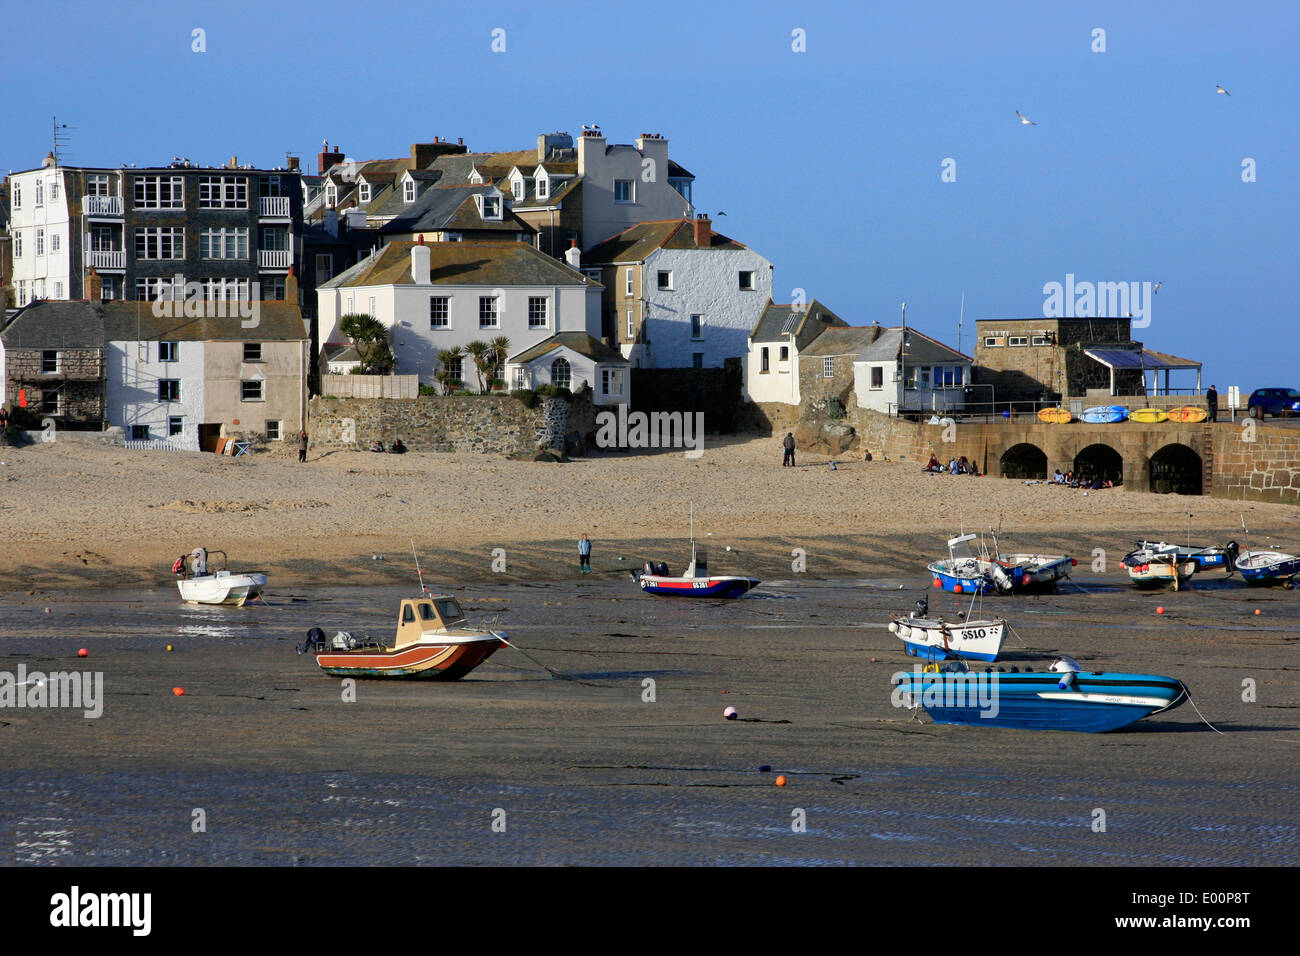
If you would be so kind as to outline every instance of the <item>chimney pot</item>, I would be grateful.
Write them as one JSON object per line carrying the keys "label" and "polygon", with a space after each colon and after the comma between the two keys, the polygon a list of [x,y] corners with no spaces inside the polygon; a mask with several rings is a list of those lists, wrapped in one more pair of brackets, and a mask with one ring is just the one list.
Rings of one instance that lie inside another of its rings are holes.
{"label": "chimney pot", "polygon": [[711,242],[711,220],[702,214],[696,217],[694,224],[694,233],[695,245],[700,248],[707,248]]}
{"label": "chimney pot", "polygon": [[457,143],[459,145],[463,145],[463,138],[458,138]]}

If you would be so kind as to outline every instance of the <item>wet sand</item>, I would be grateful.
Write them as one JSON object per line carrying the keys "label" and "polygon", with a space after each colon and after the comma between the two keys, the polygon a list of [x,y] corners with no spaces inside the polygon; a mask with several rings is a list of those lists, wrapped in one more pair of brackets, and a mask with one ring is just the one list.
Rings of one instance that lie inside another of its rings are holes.
{"label": "wet sand", "polygon": [[[761,553],[713,551],[718,572],[761,566],[765,585],[739,602],[678,602],[641,595],[599,544],[590,579],[554,564],[549,582],[483,572],[454,588],[472,618],[494,618],[532,657],[572,679],[558,679],[509,647],[457,684],[359,681],[354,704],[295,647],[311,625],[390,635],[398,599],[415,591],[409,562],[356,559],[391,583],[367,588],[272,585],[264,608],[192,608],[178,604],[173,584],[127,591],[9,591],[0,599],[0,669],[95,669],[105,673],[106,702],[97,721],[66,711],[0,710],[0,841],[9,864],[737,864],[1280,865],[1300,863],[1300,597],[1282,589],[1248,589],[1215,573],[1198,577],[1197,591],[1138,593],[1115,568],[1097,575],[1082,561],[1074,580],[1055,595],[985,599],[984,610],[1006,615],[1014,628],[1000,666],[1044,668],[1056,653],[1071,653],[1087,668],[1155,673],[1183,679],[1217,734],[1187,705],[1114,734],[1090,735],[942,726],[891,705],[890,675],[913,665],[884,624],[923,595],[937,612],[954,613],[959,599],[931,590],[913,539],[857,541],[860,578],[819,574],[819,554],[854,554],[852,539],[817,539],[808,545],[810,574],[790,574],[787,541],[768,542]],[[1123,553],[1123,532],[1049,541],[1086,556],[1090,544]],[[446,555],[429,554],[425,565],[436,586],[454,583]],[[646,555],[680,563],[681,542],[645,542]],[[205,811],[207,832],[191,832],[194,809]],[[1247,678],[1256,682],[1256,701],[1242,701]],[[722,719],[730,704],[742,719]]]}

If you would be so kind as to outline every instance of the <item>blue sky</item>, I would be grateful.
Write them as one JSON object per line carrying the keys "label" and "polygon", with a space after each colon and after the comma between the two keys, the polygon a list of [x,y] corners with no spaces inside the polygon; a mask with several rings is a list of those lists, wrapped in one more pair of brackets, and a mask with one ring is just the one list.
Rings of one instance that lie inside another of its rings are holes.
{"label": "blue sky", "polygon": [[[971,352],[974,318],[1041,316],[1048,281],[1161,281],[1148,327],[1137,334],[1151,347],[1204,361],[1206,385],[1300,385],[1296,290],[1300,282],[1300,4],[1293,3],[704,3],[382,3],[130,3],[111,12],[101,3],[21,4],[3,6],[8,95],[0,129],[0,169],[35,167],[49,149],[51,116],[73,127],[64,158],[71,165],[165,164],[174,154],[217,165],[234,155],[260,166],[281,165],[286,151],[298,152],[311,172],[324,137],[357,159],[405,156],[411,142],[462,136],[473,151],[528,148],[540,133],[598,123],[613,142],[630,142],[643,130],[668,136],[671,155],[694,173],[697,210],[728,213],[714,225],[774,261],[778,299],[801,287],[855,324],[894,324],[905,300],[909,323],[955,346],[962,293],[966,302],[963,351]],[[191,51],[193,28],[206,30],[206,53]],[[956,182],[940,181],[944,159],[955,159]],[[490,49],[495,28],[505,29],[505,53]],[[1255,162],[1256,182],[1242,182],[1242,161]],[[1106,52],[1092,52],[1096,28],[1105,30]],[[806,35],[806,53],[791,50],[796,28]],[[1022,127],[1016,109],[1040,125]]]}

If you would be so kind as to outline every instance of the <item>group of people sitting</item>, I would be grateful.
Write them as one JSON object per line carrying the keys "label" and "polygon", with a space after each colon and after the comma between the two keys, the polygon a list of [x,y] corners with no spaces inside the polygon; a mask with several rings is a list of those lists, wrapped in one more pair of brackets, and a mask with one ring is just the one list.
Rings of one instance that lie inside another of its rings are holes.
{"label": "group of people sitting", "polygon": [[1057,468],[1052,479],[1052,483],[1069,487],[1096,490],[1115,487],[1115,481],[1108,479],[1104,479],[1100,476],[1090,479],[1081,479],[1073,474],[1073,470],[1063,473]]}
{"label": "group of people sitting", "polygon": [[971,475],[978,476],[979,472],[976,466],[968,461],[967,457],[952,458],[946,468],[933,453],[923,470],[927,473],[942,473],[946,472],[953,475]]}
{"label": "group of people sitting", "polygon": [[371,444],[370,451],[374,453],[387,453],[400,454],[406,452],[407,448],[402,442],[400,438],[396,438],[390,449],[385,449],[383,442],[377,439]]}

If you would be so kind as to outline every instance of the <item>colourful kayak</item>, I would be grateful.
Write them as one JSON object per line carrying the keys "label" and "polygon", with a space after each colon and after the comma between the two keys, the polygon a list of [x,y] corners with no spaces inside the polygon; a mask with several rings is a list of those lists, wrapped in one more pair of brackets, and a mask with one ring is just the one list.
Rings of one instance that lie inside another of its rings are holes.
{"label": "colourful kayak", "polygon": [[1143,408],[1132,411],[1129,416],[1129,420],[1141,423],[1159,423],[1168,420],[1170,416],[1166,410],[1155,408]]}
{"label": "colourful kayak", "polygon": [[1045,423],[1070,423],[1073,419],[1073,414],[1067,409],[1059,407],[1040,409],[1037,413],[1039,420]]}
{"label": "colourful kayak", "polygon": [[1086,409],[1080,417],[1084,423],[1117,423],[1126,420],[1129,416],[1128,410],[1120,406],[1097,406]]}
{"label": "colourful kayak", "polygon": [[1206,408],[1194,406],[1182,406],[1168,411],[1168,420],[1183,423],[1196,423],[1203,422],[1209,417]]}

